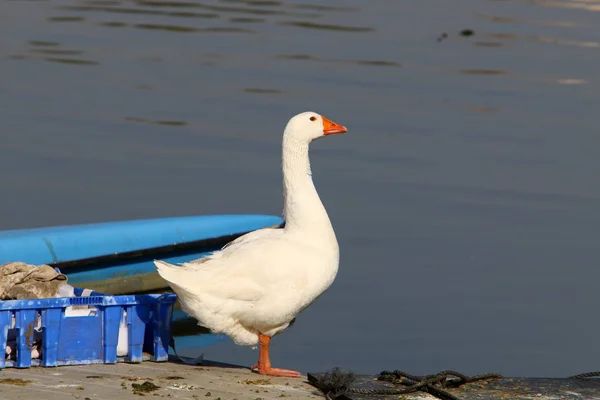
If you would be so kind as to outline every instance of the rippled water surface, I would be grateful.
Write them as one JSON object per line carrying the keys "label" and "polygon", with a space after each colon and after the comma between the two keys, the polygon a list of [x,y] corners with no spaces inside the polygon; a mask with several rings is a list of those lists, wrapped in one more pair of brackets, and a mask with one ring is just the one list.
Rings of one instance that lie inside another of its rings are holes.
{"label": "rippled water surface", "polygon": [[[193,0],[181,1],[52,0],[0,2],[0,107],[1,229],[205,213],[281,213],[280,156],[281,131],[290,116],[310,109],[350,128],[348,135],[325,138],[312,146],[313,177],[335,227],[341,247],[340,273],[328,292],[300,316],[292,328],[274,340],[272,359],[279,366],[319,372],[338,365],[366,374],[397,368],[419,374],[450,368],[469,373],[496,371],[506,375],[561,376],[599,369],[600,349],[596,344],[600,320],[595,317],[600,299],[600,186],[598,182],[600,137],[600,68],[600,0],[457,0],[359,1]],[[258,352],[226,343],[186,352],[217,360],[251,365]]]}

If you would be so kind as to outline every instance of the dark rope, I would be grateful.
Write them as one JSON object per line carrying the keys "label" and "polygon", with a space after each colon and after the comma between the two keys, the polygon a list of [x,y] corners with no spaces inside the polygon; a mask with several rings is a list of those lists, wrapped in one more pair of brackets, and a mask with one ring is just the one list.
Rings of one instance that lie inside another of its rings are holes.
{"label": "dark rope", "polygon": [[[417,391],[424,391],[440,399],[447,400],[458,400],[459,398],[435,385],[439,385],[443,388],[458,387],[464,384],[477,381],[502,378],[500,374],[492,373],[482,374],[474,376],[467,376],[458,372],[450,370],[442,371],[436,374],[427,376],[420,378],[401,371],[396,370],[392,372],[386,371],[381,372],[378,379],[406,386],[408,387],[398,390],[405,394]],[[453,379],[448,379],[451,377],[456,377]]]}
{"label": "dark rope", "polygon": [[600,371],[596,371],[596,372],[583,373],[569,377],[571,379],[583,379],[593,377],[600,377]]}
{"label": "dark rope", "polygon": [[[442,388],[457,387],[464,384],[482,380],[495,379],[501,378],[501,375],[494,373],[483,374],[474,376],[467,376],[458,372],[449,370],[440,372],[436,374],[423,377],[414,376],[398,370],[392,372],[386,371],[381,372],[377,378],[378,380],[387,381],[399,385],[405,386],[404,388],[394,389],[362,389],[350,387],[355,379],[353,372],[344,373],[338,368],[334,368],[331,372],[324,375],[321,381],[321,389],[325,394],[328,399],[334,399],[346,393],[365,395],[403,395],[419,391],[423,391],[443,400],[460,400],[459,398],[444,390]],[[453,379],[447,379],[451,377],[456,377]]]}

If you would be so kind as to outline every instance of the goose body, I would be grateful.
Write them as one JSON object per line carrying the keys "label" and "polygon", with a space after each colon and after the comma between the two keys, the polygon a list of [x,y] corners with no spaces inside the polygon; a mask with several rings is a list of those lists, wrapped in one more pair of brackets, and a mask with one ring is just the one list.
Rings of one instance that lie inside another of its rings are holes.
{"label": "goose body", "polygon": [[285,228],[267,228],[248,233],[227,244],[224,248],[206,257],[177,266],[155,260],[157,271],[177,294],[183,310],[215,333],[226,333],[236,344],[252,346],[260,345],[259,363],[254,366],[261,374],[286,376],[299,376],[298,372],[271,368],[268,349],[271,337],[287,328],[292,320],[324,292],[334,281],[339,266],[339,249],[336,236],[326,211],[313,184],[308,153],[310,141],[326,135],[347,132],[346,128],[330,121],[314,112],[305,112],[291,118],[284,131],[282,147]]}

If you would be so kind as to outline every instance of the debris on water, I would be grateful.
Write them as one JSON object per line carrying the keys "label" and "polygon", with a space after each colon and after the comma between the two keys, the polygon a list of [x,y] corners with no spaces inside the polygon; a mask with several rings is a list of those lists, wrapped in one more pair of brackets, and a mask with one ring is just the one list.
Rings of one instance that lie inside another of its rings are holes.
{"label": "debris on water", "polygon": [[87,379],[99,379],[103,378],[102,376],[94,375],[89,375],[91,376],[86,376]]}
{"label": "debris on water", "polygon": [[125,382],[121,382],[121,385],[122,389],[127,389],[127,386]]}
{"label": "debris on water", "polygon": [[5,379],[0,379],[0,384],[6,384],[20,386],[24,386],[28,385],[33,382],[31,381],[18,378],[3,378]]}
{"label": "debris on water", "polygon": [[[463,37],[470,37],[475,35],[475,31],[471,29],[464,29],[460,31],[459,30],[459,35]],[[437,38],[437,42],[440,42],[444,40],[449,38],[449,37],[448,33],[444,32]]]}
{"label": "debris on water", "polygon": [[132,387],[133,393],[139,395],[144,395],[144,393],[148,393],[159,389],[160,387],[149,381],[146,381],[140,384],[134,383],[133,382]]}
{"label": "debris on water", "polygon": [[205,396],[208,397],[212,396],[211,392],[206,392]]}

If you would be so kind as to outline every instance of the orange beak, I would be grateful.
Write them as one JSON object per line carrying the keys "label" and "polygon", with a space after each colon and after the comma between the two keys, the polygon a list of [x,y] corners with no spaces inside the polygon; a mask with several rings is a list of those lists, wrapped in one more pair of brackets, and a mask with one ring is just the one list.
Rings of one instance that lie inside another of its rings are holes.
{"label": "orange beak", "polygon": [[325,135],[346,133],[348,130],[347,128],[341,125],[331,121],[328,119],[322,116],[323,128],[323,134]]}

